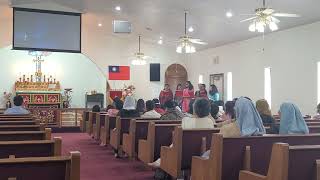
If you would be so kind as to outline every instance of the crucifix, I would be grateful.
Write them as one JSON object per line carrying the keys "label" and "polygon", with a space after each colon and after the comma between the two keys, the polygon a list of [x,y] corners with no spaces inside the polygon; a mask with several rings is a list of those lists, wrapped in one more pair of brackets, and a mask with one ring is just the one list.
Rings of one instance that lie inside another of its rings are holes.
{"label": "crucifix", "polygon": [[36,56],[36,57],[37,58],[32,61],[36,63],[36,69],[35,76],[36,82],[41,82],[42,71],[41,70],[41,63],[45,61],[43,60],[41,54],[40,56]]}

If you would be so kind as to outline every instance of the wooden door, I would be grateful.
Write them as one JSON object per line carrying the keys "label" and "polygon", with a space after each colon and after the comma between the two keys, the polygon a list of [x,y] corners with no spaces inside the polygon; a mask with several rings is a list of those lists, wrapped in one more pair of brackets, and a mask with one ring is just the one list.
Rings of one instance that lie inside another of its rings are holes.
{"label": "wooden door", "polygon": [[176,87],[178,84],[182,84],[184,88],[185,81],[186,82],[188,79],[188,75],[186,70],[182,65],[178,64],[171,64],[167,69],[165,75],[165,83],[169,84],[172,91],[175,92],[176,88]]}

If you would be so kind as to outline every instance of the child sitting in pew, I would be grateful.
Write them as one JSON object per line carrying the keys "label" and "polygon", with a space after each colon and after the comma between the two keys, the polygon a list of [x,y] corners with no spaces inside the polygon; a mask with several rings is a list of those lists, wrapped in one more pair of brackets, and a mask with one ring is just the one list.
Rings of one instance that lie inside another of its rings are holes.
{"label": "child sitting in pew", "polygon": [[109,116],[117,116],[117,115],[119,112],[123,107],[123,102],[119,99],[121,98],[118,97],[114,98],[113,103],[113,104],[115,108],[111,109],[109,109],[107,113],[108,113]]}
{"label": "child sitting in pew", "polygon": [[304,118],[303,117],[299,109],[295,104],[289,103],[283,103],[280,107],[279,113],[280,117],[280,125],[279,134],[309,134],[309,130]]}
{"label": "child sitting in pew", "polygon": [[23,97],[18,95],[19,96],[15,96],[13,102],[14,100],[14,106],[12,108],[8,108],[4,113],[4,114],[11,115],[17,115],[30,114],[30,112],[22,107],[23,103]]}

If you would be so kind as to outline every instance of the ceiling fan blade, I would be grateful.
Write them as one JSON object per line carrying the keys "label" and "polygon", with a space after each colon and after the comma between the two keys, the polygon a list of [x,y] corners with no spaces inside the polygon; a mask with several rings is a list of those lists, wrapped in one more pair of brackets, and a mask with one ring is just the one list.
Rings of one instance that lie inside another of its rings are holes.
{"label": "ceiling fan blade", "polygon": [[240,16],[255,16],[257,14],[240,14]]}
{"label": "ceiling fan blade", "polygon": [[239,22],[244,22],[252,20],[257,18],[257,16],[249,18],[248,18],[241,21]]}
{"label": "ceiling fan blade", "polygon": [[264,10],[263,13],[269,15],[275,12],[275,10],[270,8],[268,8]]}
{"label": "ceiling fan blade", "polygon": [[297,17],[301,17],[301,15],[296,14],[282,13],[274,13],[273,16],[280,17],[293,17],[293,18]]}
{"label": "ceiling fan blade", "polygon": [[272,16],[271,17],[271,21],[272,21],[278,24],[279,22],[280,24],[280,20]]}
{"label": "ceiling fan blade", "polygon": [[190,42],[196,44],[205,45],[209,44],[199,39],[189,39]]}

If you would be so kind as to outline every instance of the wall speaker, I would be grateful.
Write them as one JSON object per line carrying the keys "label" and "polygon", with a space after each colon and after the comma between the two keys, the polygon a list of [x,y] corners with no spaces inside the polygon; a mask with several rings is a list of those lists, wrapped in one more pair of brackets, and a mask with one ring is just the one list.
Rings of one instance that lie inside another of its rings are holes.
{"label": "wall speaker", "polygon": [[150,66],[150,81],[160,81],[160,64],[158,63],[151,63]]}
{"label": "wall speaker", "polygon": [[113,27],[114,33],[131,33],[132,27],[131,28],[131,23],[127,21],[114,20],[113,23]]}

